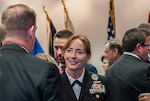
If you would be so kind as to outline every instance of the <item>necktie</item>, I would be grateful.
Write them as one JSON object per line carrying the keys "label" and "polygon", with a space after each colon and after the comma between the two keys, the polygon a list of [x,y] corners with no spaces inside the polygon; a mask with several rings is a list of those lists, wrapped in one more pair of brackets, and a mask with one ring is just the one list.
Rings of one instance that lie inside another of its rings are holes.
{"label": "necktie", "polygon": [[61,67],[61,71],[64,72],[64,71],[66,67],[67,66],[63,65]]}
{"label": "necktie", "polygon": [[79,99],[79,97],[81,89],[82,84],[79,80],[75,80],[72,84],[73,85],[71,85],[73,90],[75,94],[77,99]]}
{"label": "necktie", "polygon": [[72,84],[71,86],[73,87],[76,83],[77,84],[81,86],[82,86],[82,84],[79,80],[75,80]]}

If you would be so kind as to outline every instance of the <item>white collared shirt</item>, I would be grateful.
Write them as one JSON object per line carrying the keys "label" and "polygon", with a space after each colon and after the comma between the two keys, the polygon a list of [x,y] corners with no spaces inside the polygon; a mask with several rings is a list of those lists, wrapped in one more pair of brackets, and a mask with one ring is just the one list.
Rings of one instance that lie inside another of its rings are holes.
{"label": "white collared shirt", "polygon": [[137,55],[130,52],[125,52],[122,54],[125,54],[133,56],[139,59],[140,60],[142,59]]}
{"label": "white collared shirt", "polygon": [[[72,88],[75,94],[77,99],[79,99],[80,94],[81,90],[81,86],[79,84],[75,84]],[[74,84],[72,83],[76,80],[70,76],[67,72],[67,68],[65,71],[68,78],[70,82],[70,84]],[[85,70],[84,68],[82,75],[77,79],[82,83],[83,82],[84,74],[85,74]]]}

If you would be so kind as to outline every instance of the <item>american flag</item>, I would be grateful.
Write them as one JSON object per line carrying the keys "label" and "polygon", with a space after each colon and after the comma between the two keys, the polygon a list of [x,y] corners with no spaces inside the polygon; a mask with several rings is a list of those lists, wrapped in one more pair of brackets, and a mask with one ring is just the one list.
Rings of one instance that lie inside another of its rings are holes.
{"label": "american flag", "polygon": [[114,2],[115,1],[111,0],[110,1],[109,5],[110,3],[109,7],[110,5],[109,10],[109,14],[108,25],[108,29],[107,30],[108,36],[107,40],[109,40],[115,38],[115,20],[114,7]]}
{"label": "american flag", "polygon": [[150,23],[150,11],[149,14],[148,23]]}
{"label": "american flag", "polygon": [[50,35],[49,39],[50,37],[49,42],[49,54],[54,57],[54,53],[53,44],[53,39],[56,32],[56,30],[51,20],[50,22]]}

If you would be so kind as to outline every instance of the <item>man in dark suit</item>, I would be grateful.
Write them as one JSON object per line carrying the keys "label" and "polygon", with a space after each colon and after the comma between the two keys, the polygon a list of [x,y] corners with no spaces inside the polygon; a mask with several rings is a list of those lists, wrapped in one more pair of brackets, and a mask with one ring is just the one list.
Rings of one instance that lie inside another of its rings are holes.
{"label": "man in dark suit", "polygon": [[142,93],[150,92],[150,64],[146,63],[145,60],[147,60],[148,56],[148,52],[150,52],[150,33],[147,31],[140,28],[132,28],[127,31],[123,37],[122,41],[122,45],[125,52],[124,53],[119,60],[112,65],[108,71],[106,75],[108,81],[108,85],[110,90],[111,96],[111,101],[138,101],[138,96],[141,92]]}
{"label": "man in dark suit", "polygon": [[16,4],[8,7],[2,14],[1,22],[5,27],[7,32],[3,41],[2,40],[3,45],[0,49],[0,101],[62,101],[61,96],[60,85],[61,83],[59,71],[55,65],[51,63],[32,56],[29,53],[31,52],[34,45],[35,38],[36,24],[36,15],[34,11],[34,10],[23,4]]}
{"label": "man in dark suit", "polygon": [[[65,66],[65,62],[63,52],[63,47],[66,42],[68,39],[68,38],[72,36],[73,34],[71,31],[67,30],[63,30],[59,31],[59,32],[55,34],[54,38],[54,42],[52,43],[54,43],[53,48],[54,46],[53,50],[54,48],[54,57],[58,63],[61,73],[62,72],[64,71],[64,67],[62,70],[62,68],[60,68]],[[94,65],[87,63],[86,65],[86,69],[91,72],[96,73],[98,73],[96,67]]]}
{"label": "man in dark suit", "polygon": [[113,39],[111,39],[107,41],[104,47],[104,56],[106,59],[107,60],[108,60],[109,67],[107,69],[105,73],[106,74],[111,65],[116,62],[116,61],[120,59],[121,55],[123,54],[123,50],[121,41],[119,39],[115,38]]}
{"label": "man in dark suit", "polygon": [[[140,99],[137,101],[150,101],[150,93],[141,93],[138,98]],[[150,24],[148,23],[142,23],[137,27],[140,28],[144,29],[150,32]],[[150,63],[150,53],[148,53],[148,59],[145,61],[148,63]]]}

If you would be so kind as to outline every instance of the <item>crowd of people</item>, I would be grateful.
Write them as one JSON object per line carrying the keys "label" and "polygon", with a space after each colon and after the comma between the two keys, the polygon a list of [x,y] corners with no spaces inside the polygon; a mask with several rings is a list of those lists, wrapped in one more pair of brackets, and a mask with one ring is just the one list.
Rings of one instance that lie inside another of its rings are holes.
{"label": "crowd of people", "polygon": [[0,101],[150,101],[150,66],[149,62],[150,42],[150,24],[146,23],[143,23],[138,26],[139,27],[128,29],[123,36],[122,41],[116,38],[107,41],[104,47],[104,54],[101,58],[105,75],[98,74],[96,67],[92,64],[88,63],[91,57],[91,47],[89,39],[85,36],[81,34],[74,34],[68,30],[62,30],[56,33],[54,37],[53,43],[54,53],[54,57],[44,53],[40,53],[35,56],[33,56],[30,54],[34,46],[37,26],[36,25],[36,13],[33,9],[26,5],[22,4],[15,4],[7,7],[3,12],[1,16],[0,37],[0,44],[1,42],[0,51]]}

